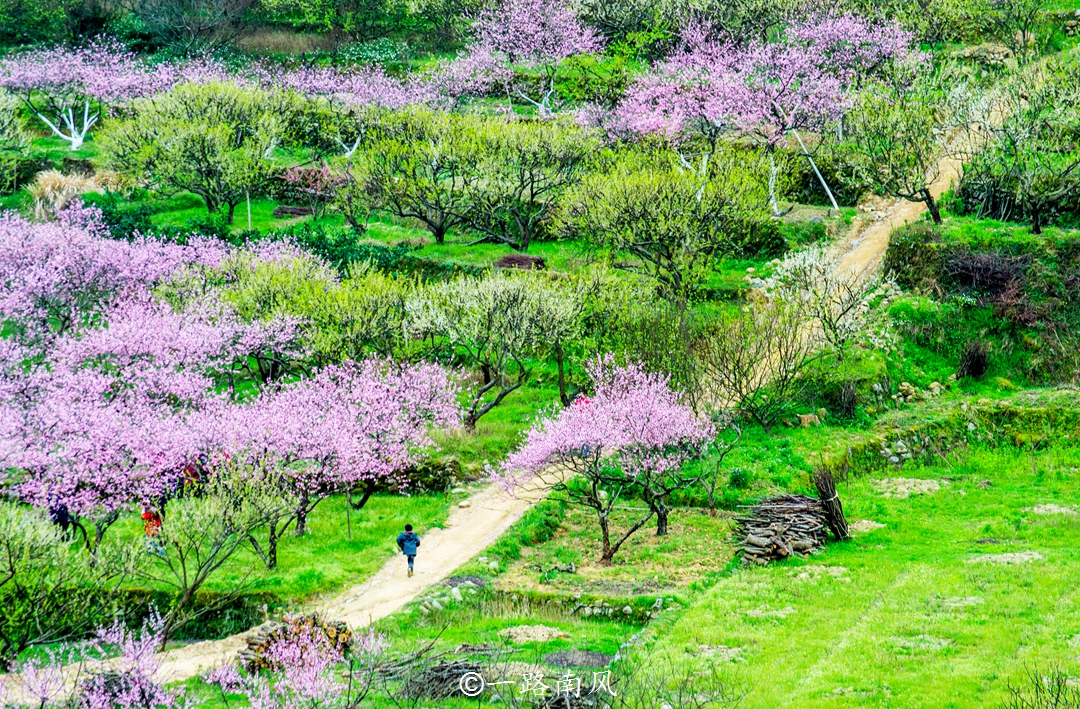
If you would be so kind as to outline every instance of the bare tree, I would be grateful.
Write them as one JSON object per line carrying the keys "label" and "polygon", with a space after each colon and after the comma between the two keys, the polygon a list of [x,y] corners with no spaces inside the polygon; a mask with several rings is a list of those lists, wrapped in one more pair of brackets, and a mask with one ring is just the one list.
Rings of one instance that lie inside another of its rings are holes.
{"label": "bare tree", "polygon": [[174,589],[175,596],[165,616],[162,632],[162,646],[185,623],[228,602],[247,589],[243,581],[218,597],[214,605],[193,611],[192,604],[196,594],[211,577],[248,543],[255,531],[291,512],[287,499],[275,499],[277,486],[265,484],[263,480],[229,471],[222,471],[199,484],[199,495],[188,495],[173,501],[157,538],[161,546],[151,562],[136,571],[139,578]]}
{"label": "bare tree", "polygon": [[1036,32],[1040,26],[1042,13],[1047,7],[1046,0],[992,0],[989,18],[996,38],[1011,49],[1018,62],[1022,64],[1033,58],[1038,50]]}
{"label": "bare tree", "polygon": [[703,338],[699,348],[705,384],[714,405],[734,408],[751,418],[769,432],[801,390],[800,374],[816,356],[813,339],[807,331],[807,314],[802,304],[773,300],[765,303],[750,305],[735,313],[721,316]]}
{"label": "bare tree", "polygon": [[256,5],[257,0],[122,0],[122,6],[143,23],[157,44],[171,48],[185,55],[215,51],[229,45],[245,31],[245,13]]}

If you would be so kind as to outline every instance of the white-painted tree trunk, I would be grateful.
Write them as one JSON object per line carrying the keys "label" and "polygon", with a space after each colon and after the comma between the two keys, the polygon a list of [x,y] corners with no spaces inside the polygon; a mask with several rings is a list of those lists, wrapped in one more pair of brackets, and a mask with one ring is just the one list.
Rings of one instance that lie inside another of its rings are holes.
{"label": "white-painted tree trunk", "polygon": [[[54,135],[70,143],[70,149],[74,151],[82,147],[91,128],[97,121],[100,114],[96,113],[91,117],[90,112],[90,101],[85,99],[81,127],[77,126],[73,109],[69,107],[64,111],[58,112],[56,122],[52,121],[40,112],[36,112],[37,116],[48,126]],[[61,122],[66,132],[60,127]]]}

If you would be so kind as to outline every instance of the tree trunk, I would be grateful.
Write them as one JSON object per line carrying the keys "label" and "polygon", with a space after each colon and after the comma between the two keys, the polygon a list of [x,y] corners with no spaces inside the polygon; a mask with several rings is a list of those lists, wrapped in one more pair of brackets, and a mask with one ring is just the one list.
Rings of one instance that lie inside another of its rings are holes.
{"label": "tree trunk", "polygon": [[615,551],[612,547],[610,540],[610,534],[607,516],[602,513],[598,513],[600,527],[602,534],[602,555],[600,561],[601,565],[611,565]]}
{"label": "tree trunk", "polygon": [[665,536],[668,532],[668,522],[670,511],[667,507],[662,504],[656,509],[657,523],[656,536]]}
{"label": "tree trunk", "polygon": [[296,520],[294,532],[296,536],[303,536],[306,532],[306,518],[309,512],[309,497],[306,492],[301,495],[300,502],[296,511]]}
{"label": "tree trunk", "polygon": [[228,207],[227,218],[227,224],[232,225],[234,221],[235,204],[229,203]]}
{"label": "tree trunk", "polygon": [[558,384],[561,404],[565,407],[571,405],[571,400],[566,385],[564,354],[561,342],[556,342],[554,349],[558,373]]}
{"label": "tree trunk", "polygon": [[265,551],[254,536],[249,534],[248,539],[257,555],[263,560],[265,566],[268,570],[272,570],[276,569],[277,563],[277,548],[279,537],[276,527],[276,523],[271,525],[266,548]]}
{"label": "tree trunk", "polygon": [[1031,234],[1038,235],[1042,233],[1041,220],[1041,210],[1033,208],[1031,218]]}
{"label": "tree trunk", "polygon": [[935,224],[939,225],[943,223],[938,206],[934,198],[928,189],[924,188],[921,192],[924,201]]}
{"label": "tree trunk", "polygon": [[193,587],[184,588],[183,594],[170,610],[166,618],[161,631],[161,640],[158,649],[159,652],[164,651],[168,642],[171,637],[182,624],[180,621],[180,614],[190,603],[194,595],[196,589]]}
{"label": "tree trunk", "polygon": [[445,226],[440,224],[441,225],[433,226],[430,229],[435,240],[438,245],[444,245],[445,237],[447,230]]}
{"label": "tree trunk", "polygon": [[350,502],[352,509],[359,510],[364,507],[372,495],[376,488],[376,482],[372,480],[366,484],[362,497],[359,502],[355,503]]}

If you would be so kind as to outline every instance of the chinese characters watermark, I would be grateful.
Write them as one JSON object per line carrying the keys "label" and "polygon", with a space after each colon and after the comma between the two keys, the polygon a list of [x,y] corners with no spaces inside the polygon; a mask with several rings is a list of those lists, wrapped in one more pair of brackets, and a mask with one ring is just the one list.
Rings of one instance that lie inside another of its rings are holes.
{"label": "chinese characters watermark", "polygon": [[[463,674],[459,681],[459,689],[464,696],[471,697],[479,696],[488,686],[508,685],[518,685],[518,696],[532,695],[538,697],[549,696],[580,697],[583,690],[582,678],[567,669],[565,675],[555,678],[552,684],[544,683],[545,676],[542,672],[526,673],[522,674],[520,681],[514,680],[487,681],[481,673],[472,671]],[[605,692],[614,697],[616,694],[611,685],[611,670],[593,672],[591,686],[586,695]]]}

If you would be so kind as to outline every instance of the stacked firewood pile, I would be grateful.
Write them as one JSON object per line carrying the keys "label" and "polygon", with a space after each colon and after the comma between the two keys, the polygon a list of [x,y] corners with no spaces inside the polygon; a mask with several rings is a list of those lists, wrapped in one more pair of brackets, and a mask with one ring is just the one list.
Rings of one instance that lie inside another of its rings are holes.
{"label": "stacked firewood pile", "polygon": [[347,651],[353,635],[345,623],[338,621],[326,621],[316,614],[306,616],[287,617],[284,621],[265,623],[246,637],[247,647],[240,651],[239,656],[242,664],[250,671],[265,669],[272,669],[272,662],[267,656],[267,652],[275,643],[303,633],[309,633],[316,629],[324,633],[332,646],[343,654]]}
{"label": "stacked firewood pile", "polygon": [[[433,663],[424,667],[411,667],[404,673],[402,689],[406,697],[428,697],[435,700],[440,700],[456,695],[461,695],[460,683],[463,676],[470,673],[480,674],[484,668],[478,662],[461,659]],[[392,671],[386,674],[393,675]]]}
{"label": "stacked firewood pile", "polygon": [[847,524],[831,472],[824,467],[814,472],[814,482],[821,500],[802,495],[785,495],[768,499],[752,507],[749,516],[736,518],[742,542],[739,548],[745,562],[761,564],[789,557],[794,554],[806,555],[823,548],[830,529],[839,541],[850,538]]}
{"label": "stacked firewood pile", "polygon": [[786,495],[765,500],[752,507],[749,516],[737,518],[739,534],[742,539],[741,549],[745,562],[762,564],[789,557],[793,554],[808,554],[824,546],[827,536],[827,524],[824,509],[820,500],[801,495]]}

